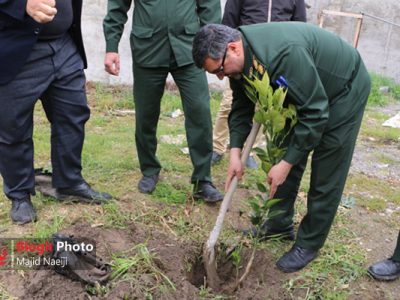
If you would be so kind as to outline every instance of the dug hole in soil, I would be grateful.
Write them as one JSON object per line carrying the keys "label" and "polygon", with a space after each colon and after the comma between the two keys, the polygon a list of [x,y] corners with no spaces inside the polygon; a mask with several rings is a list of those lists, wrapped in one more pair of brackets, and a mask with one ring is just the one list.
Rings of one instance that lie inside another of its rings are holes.
{"label": "dug hole in soil", "polygon": [[[147,292],[152,295],[154,299],[198,299],[199,289],[204,289],[205,279],[205,271],[202,259],[202,246],[201,241],[197,244],[185,242],[158,230],[140,224],[132,223],[124,230],[93,227],[86,223],[81,223],[61,232],[65,234],[72,235],[78,239],[83,238],[89,238],[96,241],[96,255],[109,262],[112,260],[112,254],[119,253],[126,253],[136,245],[144,243],[154,258],[154,265],[174,283],[176,289],[159,289],[162,278],[150,273],[137,274],[135,282],[121,280],[111,281],[107,284],[104,293],[91,294],[86,284],[74,281],[51,270],[14,271],[8,270],[0,273],[0,281],[10,294],[22,299],[144,299]],[[287,274],[279,273],[275,267],[275,259],[267,252],[256,253],[251,271],[241,287],[236,292],[232,292],[238,278],[244,271],[244,267],[240,269],[238,275],[236,268],[230,260],[218,261],[218,273],[222,281],[221,288],[218,294],[224,294],[233,299],[261,299],[267,296],[273,299],[283,299],[288,298],[281,286],[287,278]],[[243,248],[241,255],[241,265],[245,266],[251,254],[251,249]]]}

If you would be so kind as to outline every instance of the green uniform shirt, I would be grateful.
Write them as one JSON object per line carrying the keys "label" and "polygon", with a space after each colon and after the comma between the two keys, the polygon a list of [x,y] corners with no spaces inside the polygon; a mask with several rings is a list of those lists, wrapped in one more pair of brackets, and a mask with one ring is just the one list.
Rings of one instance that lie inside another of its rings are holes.
{"label": "green uniform shirt", "polygon": [[[220,0],[134,0],[134,6],[132,24],[132,30],[130,38],[131,46],[133,53],[134,62],[143,67],[169,67],[172,52],[179,67],[193,63],[192,54],[192,43],[194,36],[201,26],[210,23],[220,23],[221,17]],[[108,0],[108,12],[104,20],[103,25],[106,42],[106,52],[118,52],[118,45],[120,41],[127,18],[127,13],[131,6],[133,0]]]}
{"label": "green uniform shirt", "polygon": [[[286,153],[283,159],[292,164],[296,164],[315,147],[319,144],[323,132],[346,123],[347,119],[362,106],[356,100],[349,112],[348,106],[334,115],[329,115],[330,107],[341,104],[341,95],[345,94],[351,86],[351,82],[359,67],[360,57],[356,50],[337,36],[316,26],[299,22],[281,22],[238,27],[243,36],[245,64],[243,74],[249,77],[254,70],[254,60],[265,67],[270,77],[272,86],[277,87],[276,80],[282,81],[281,76],[286,80],[288,87],[287,101],[294,104],[297,109],[298,119]],[[254,105],[242,92],[234,96],[231,115],[229,120],[231,141],[231,147],[242,147],[249,131],[251,122],[254,112]]]}

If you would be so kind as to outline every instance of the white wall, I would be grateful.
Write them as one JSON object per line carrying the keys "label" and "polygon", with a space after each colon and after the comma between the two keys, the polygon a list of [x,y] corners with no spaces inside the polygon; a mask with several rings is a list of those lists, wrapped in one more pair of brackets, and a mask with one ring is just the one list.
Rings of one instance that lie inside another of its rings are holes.
{"label": "white wall", "polygon": [[[85,0],[83,5],[82,28],[89,66],[87,73],[87,79],[91,81],[99,81],[112,84],[132,84],[132,63],[129,42],[129,36],[131,25],[130,19],[126,25],[119,49],[121,60],[121,72],[119,77],[109,76],[104,70],[103,64],[105,48],[102,26],[102,21],[106,12],[107,0]],[[400,28],[369,18],[365,17],[362,29],[358,48],[369,70],[391,77],[400,83],[400,53],[399,49],[400,43]],[[320,10],[325,9],[340,10],[350,12],[363,12],[383,18],[396,23],[400,23],[400,0],[375,1],[371,0],[305,0],[312,7],[307,11],[309,23],[317,24],[317,15]],[[355,26],[355,22],[349,19],[336,17],[326,19],[327,29],[335,32],[347,40],[351,40]],[[208,80],[212,83],[220,84],[213,74]],[[221,0],[223,7],[226,0]],[[128,16],[131,17],[131,11]]]}

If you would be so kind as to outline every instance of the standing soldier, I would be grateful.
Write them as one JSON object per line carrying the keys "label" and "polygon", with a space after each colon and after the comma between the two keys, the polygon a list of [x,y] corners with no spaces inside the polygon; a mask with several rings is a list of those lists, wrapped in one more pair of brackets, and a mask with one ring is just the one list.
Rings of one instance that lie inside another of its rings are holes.
{"label": "standing soldier", "polygon": [[[219,23],[221,14],[220,0],[155,0],[151,1],[141,0],[135,0],[133,13],[132,28],[130,39],[132,50],[134,82],[134,96],[136,115],[136,125],[135,138],[140,167],[143,176],[138,185],[139,191],[143,193],[152,193],[159,179],[161,166],[156,156],[157,143],[156,132],[160,111],[160,102],[163,95],[167,75],[171,73],[180,91],[185,118],[186,133],[190,155],[194,168],[191,181],[194,185],[193,194],[194,198],[212,202],[220,201],[223,197],[211,183],[212,127],[210,110],[208,85],[205,73],[194,65],[191,54],[193,37],[202,26],[209,23]],[[107,72],[113,75],[118,75],[120,68],[120,58],[118,52],[118,47],[132,0],[108,0],[108,12],[104,20],[104,31],[106,43],[105,68]]]}

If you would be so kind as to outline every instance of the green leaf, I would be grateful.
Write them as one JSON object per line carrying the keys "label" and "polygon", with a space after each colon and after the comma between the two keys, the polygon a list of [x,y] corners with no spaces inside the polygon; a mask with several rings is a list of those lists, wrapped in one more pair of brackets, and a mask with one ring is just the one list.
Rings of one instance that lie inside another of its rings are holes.
{"label": "green leaf", "polygon": [[261,166],[262,169],[267,175],[272,167],[272,164],[268,162],[264,161],[262,161]]}
{"label": "green leaf", "polygon": [[254,212],[258,214],[259,213],[261,208],[259,204],[258,205],[258,201],[253,201],[255,200],[251,201],[250,200],[249,204]]}
{"label": "green leaf", "polygon": [[267,188],[266,187],[263,183],[257,182],[256,184],[258,189],[261,193],[265,193],[267,192]]}
{"label": "green leaf", "polygon": [[261,216],[257,215],[255,215],[251,214],[250,216],[250,220],[252,224],[256,226],[260,224],[262,220]]}
{"label": "green leaf", "polygon": [[255,154],[262,160],[267,160],[268,158],[267,152],[264,149],[257,147],[253,149],[252,149]]}
{"label": "green leaf", "polygon": [[267,102],[268,96],[268,89],[270,86],[270,80],[268,75],[267,72],[265,72],[261,80],[256,79],[256,86],[255,86],[259,93],[259,98],[261,103]]}
{"label": "green leaf", "polygon": [[264,124],[264,113],[261,111],[257,111],[254,116],[254,121],[260,124]]}
{"label": "green leaf", "polygon": [[262,207],[263,210],[269,209],[274,205],[279,202],[283,200],[281,199],[270,199],[266,201],[265,201],[264,205]]}
{"label": "green leaf", "polygon": [[273,97],[273,105],[275,109],[281,109],[283,105],[285,97],[286,97],[286,92],[280,87],[274,92]]}
{"label": "green leaf", "polygon": [[268,216],[269,219],[273,219],[279,216],[280,216],[286,212],[283,210],[275,210],[273,211],[269,211]]}
{"label": "green leaf", "polygon": [[285,125],[285,117],[277,111],[271,111],[271,125],[275,134],[278,134],[284,129]]}
{"label": "green leaf", "polygon": [[273,89],[270,85],[268,88],[268,94],[267,105],[267,109],[269,110],[273,108]]}

